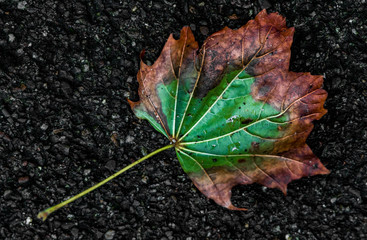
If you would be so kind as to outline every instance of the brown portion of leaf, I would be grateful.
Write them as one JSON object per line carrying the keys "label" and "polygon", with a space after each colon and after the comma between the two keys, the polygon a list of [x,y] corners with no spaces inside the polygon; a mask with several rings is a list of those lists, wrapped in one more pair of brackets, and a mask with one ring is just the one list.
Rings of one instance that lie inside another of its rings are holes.
{"label": "brown portion of leaf", "polygon": [[231,201],[231,190],[235,185],[240,184],[250,184],[253,182],[239,171],[232,169],[225,168],[221,167],[216,167],[208,170],[204,172],[194,173],[188,173],[190,178],[198,189],[207,197],[214,200],[218,204],[229,209],[234,210],[248,210],[244,208],[238,208],[233,205]]}
{"label": "brown portion of leaf", "polygon": [[[279,188],[285,195],[287,191],[287,185],[293,180],[319,174],[328,174],[329,172],[322,164],[318,158],[314,155],[308,146],[305,143],[304,145],[290,150],[279,155],[253,154],[252,156],[237,160],[237,163],[233,163],[233,167],[215,167],[208,169],[200,173],[189,173],[189,177],[191,178],[195,185],[204,195],[213,200],[218,204],[232,210],[245,210],[247,209],[235,207],[231,202],[231,188],[239,184],[245,185],[247,184],[258,183],[270,188]],[[250,170],[248,161],[250,161],[252,167]]]}
{"label": "brown portion of leaf", "polygon": [[[141,60],[140,65],[140,69],[137,75],[137,77],[139,84],[139,93],[140,101],[136,102],[129,101],[131,108],[133,109],[139,105],[145,107],[146,111],[162,125],[168,137],[169,135],[170,129],[169,129],[166,116],[162,113],[162,104],[159,98],[156,87],[158,83],[168,84],[175,79],[179,78],[181,74],[180,68],[187,67],[188,64],[194,65],[196,58],[196,52],[198,48],[198,45],[189,27],[185,27],[181,30],[180,39],[176,40],[174,39],[172,33],[169,37],[159,57],[152,66],[148,66]],[[145,53],[143,51],[141,55]]]}
{"label": "brown portion of leaf", "polygon": [[[256,16],[254,20],[250,20],[247,24],[237,30],[233,30],[227,27],[211,35],[204,43],[202,48],[205,49],[205,59],[200,81],[197,89],[195,93],[198,97],[202,97],[206,95],[208,91],[212,89],[218,85],[223,75],[234,70],[245,69],[246,72],[253,76],[261,75],[275,68],[282,69],[288,69],[290,57],[290,49],[294,32],[294,28],[286,28],[285,18],[275,13],[267,14],[265,9]],[[268,56],[265,60],[264,56]]]}
{"label": "brown portion of leaf", "polygon": [[[306,140],[313,127],[312,121],[320,119],[327,111],[323,106],[328,94],[325,90],[321,89],[323,80],[322,76],[314,76],[307,73],[286,72],[279,70],[274,70],[262,76],[258,77],[252,90],[252,95],[256,100],[266,102],[285,114],[289,114],[288,126],[284,126],[279,125],[279,129],[284,133],[284,137],[276,142],[272,153],[277,153],[286,151],[294,147],[302,146]],[[270,88],[272,90],[265,91]]]}

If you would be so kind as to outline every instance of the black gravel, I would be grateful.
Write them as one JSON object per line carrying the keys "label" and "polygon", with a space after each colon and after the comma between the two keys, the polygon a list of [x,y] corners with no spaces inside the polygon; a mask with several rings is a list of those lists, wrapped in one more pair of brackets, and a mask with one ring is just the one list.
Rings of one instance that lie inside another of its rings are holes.
{"label": "black gravel", "polygon": [[[328,1],[297,0],[289,1],[260,0],[256,1],[226,0],[198,1],[167,1],[57,0],[0,0],[0,229],[0,239],[288,239],[367,239],[367,51],[366,0]],[[288,25],[297,27],[292,52],[291,70],[325,75],[324,88],[330,93],[326,105],[329,113],[316,123],[314,130],[308,140],[309,145],[331,171],[331,175],[300,179],[290,184],[287,197],[278,190],[264,188],[258,185],[236,187],[233,191],[233,200],[237,205],[249,208],[247,212],[229,211],[206,199],[194,186],[181,169],[173,151],[162,153],[136,167],[114,181],[52,215],[45,223],[36,218],[38,211],[64,200],[108,176],[149,152],[168,144],[166,140],[144,121],[137,120],[130,109],[125,98],[137,99],[136,74],[138,70],[139,54],[142,49],[147,49],[146,61],[151,64],[158,56],[169,34],[173,33],[177,37],[181,28],[188,24],[201,44],[208,35],[226,26],[237,28],[253,18],[264,7],[270,12],[277,11],[286,16]]]}

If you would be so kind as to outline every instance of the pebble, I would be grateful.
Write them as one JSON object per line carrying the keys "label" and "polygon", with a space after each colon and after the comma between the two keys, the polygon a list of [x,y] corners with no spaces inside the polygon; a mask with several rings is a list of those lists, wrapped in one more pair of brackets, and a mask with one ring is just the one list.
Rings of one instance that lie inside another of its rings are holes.
{"label": "pebble", "polygon": [[125,142],[128,143],[132,143],[134,139],[135,138],[129,135],[126,137],[126,138]]}
{"label": "pebble", "polygon": [[69,222],[67,223],[65,223],[61,225],[61,228],[67,230],[73,227],[75,225],[73,223]]}
{"label": "pebble", "polygon": [[10,42],[12,43],[15,39],[15,38],[14,34],[10,34],[8,35],[9,41]]}
{"label": "pebble", "polygon": [[31,217],[27,217],[25,221],[26,226],[27,225],[31,225],[32,221],[32,218]]}
{"label": "pebble", "polygon": [[196,25],[195,24],[191,24],[189,25],[192,31],[196,31]]}
{"label": "pebble", "polygon": [[10,117],[10,116],[9,112],[5,109],[2,109],[2,112],[5,117]]}
{"label": "pebble", "polygon": [[60,149],[64,155],[69,155],[70,149],[70,147],[65,145],[61,145]]}
{"label": "pebble", "polygon": [[86,169],[83,171],[83,175],[86,176],[90,174],[91,170],[92,169]]}
{"label": "pebble", "polygon": [[110,240],[114,238],[115,232],[114,230],[110,230],[108,231],[104,234],[104,238],[107,240]]}
{"label": "pebble", "polygon": [[28,182],[29,181],[29,177],[27,176],[23,176],[25,177],[21,177],[18,179],[18,183],[20,184],[24,184]]}
{"label": "pebble", "polygon": [[19,3],[18,1],[17,8],[20,10],[24,10],[26,8],[27,2],[25,1],[20,1]]}
{"label": "pebble", "polygon": [[82,68],[83,73],[84,72],[88,72],[89,70],[89,65],[88,64],[84,64]]}
{"label": "pebble", "polygon": [[200,30],[201,34],[205,35],[205,36],[209,34],[209,30],[208,27],[202,26],[201,25]]}
{"label": "pebble", "polygon": [[12,193],[12,191],[10,190],[5,190],[4,195],[3,193],[3,198],[6,200],[10,199],[10,197]]}
{"label": "pebble", "polygon": [[48,125],[44,123],[45,124],[42,124],[40,128],[42,128],[40,129],[44,131],[48,129]]}
{"label": "pebble", "polygon": [[79,230],[76,228],[72,228],[71,233],[75,239],[76,238],[78,237]]}
{"label": "pebble", "polygon": [[266,9],[271,7],[272,5],[268,2],[270,1],[264,0],[259,0],[260,7],[263,9]]}
{"label": "pebble", "polygon": [[107,162],[105,166],[107,169],[111,170],[111,171],[115,169],[116,165],[116,162],[113,160],[111,160]]}

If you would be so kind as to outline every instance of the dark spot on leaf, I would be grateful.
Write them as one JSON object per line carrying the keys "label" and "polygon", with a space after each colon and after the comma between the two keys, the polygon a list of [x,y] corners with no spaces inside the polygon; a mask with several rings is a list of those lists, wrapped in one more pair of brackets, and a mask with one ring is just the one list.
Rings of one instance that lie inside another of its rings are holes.
{"label": "dark spot on leaf", "polygon": [[317,169],[318,168],[318,164],[316,162],[313,166],[313,169]]}
{"label": "dark spot on leaf", "polygon": [[259,149],[259,143],[257,142],[252,142],[251,145],[253,149]]}
{"label": "dark spot on leaf", "polygon": [[253,121],[252,120],[251,118],[247,118],[243,119],[241,117],[241,124],[244,124],[245,125]]}
{"label": "dark spot on leaf", "polygon": [[[265,96],[269,93],[270,89],[271,88],[267,85],[265,85],[261,87],[258,94],[261,96]],[[264,81],[267,82],[267,79]],[[270,84],[268,83],[267,83],[265,84]]]}
{"label": "dark spot on leaf", "polygon": [[309,89],[310,91],[313,87],[313,84],[310,84],[309,87],[308,91]]}
{"label": "dark spot on leaf", "polygon": [[200,139],[202,137],[198,135],[197,134],[197,138]]}
{"label": "dark spot on leaf", "polygon": [[213,162],[217,162],[217,159],[213,158],[215,159],[212,159]]}
{"label": "dark spot on leaf", "polygon": [[246,159],[238,159],[238,163],[242,163],[246,162]]}
{"label": "dark spot on leaf", "polygon": [[237,108],[240,109],[241,109],[241,107]]}

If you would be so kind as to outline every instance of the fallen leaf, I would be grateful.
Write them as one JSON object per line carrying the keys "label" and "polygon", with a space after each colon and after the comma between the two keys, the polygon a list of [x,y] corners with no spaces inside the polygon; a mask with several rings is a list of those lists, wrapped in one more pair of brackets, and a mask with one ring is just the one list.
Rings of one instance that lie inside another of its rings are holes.
{"label": "fallen leaf", "polygon": [[244,26],[236,30],[226,28],[208,37],[200,50],[189,27],[184,27],[178,40],[171,35],[165,45],[160,56],[151,67],[142,62],[138,76],[140,102],[129,102],[137,117],[148,120],[156,130],[165,135],[174,145],[181,166],[202,193],[224,207],[237,210],[243,210],[232,205],[230,198],[232,187],[238,184],[259,183],[270,188],[277,188],[286,193],[287,183],[305,176],[330,173],[307,146],[306,140],[313,127],[312,121],[321,118],[327,111],[322,107],[328,94],[322,88],[323,76],[288,71],[294,28],[287,28],[285,18],[275,13],[269,14],[264,10]]}

